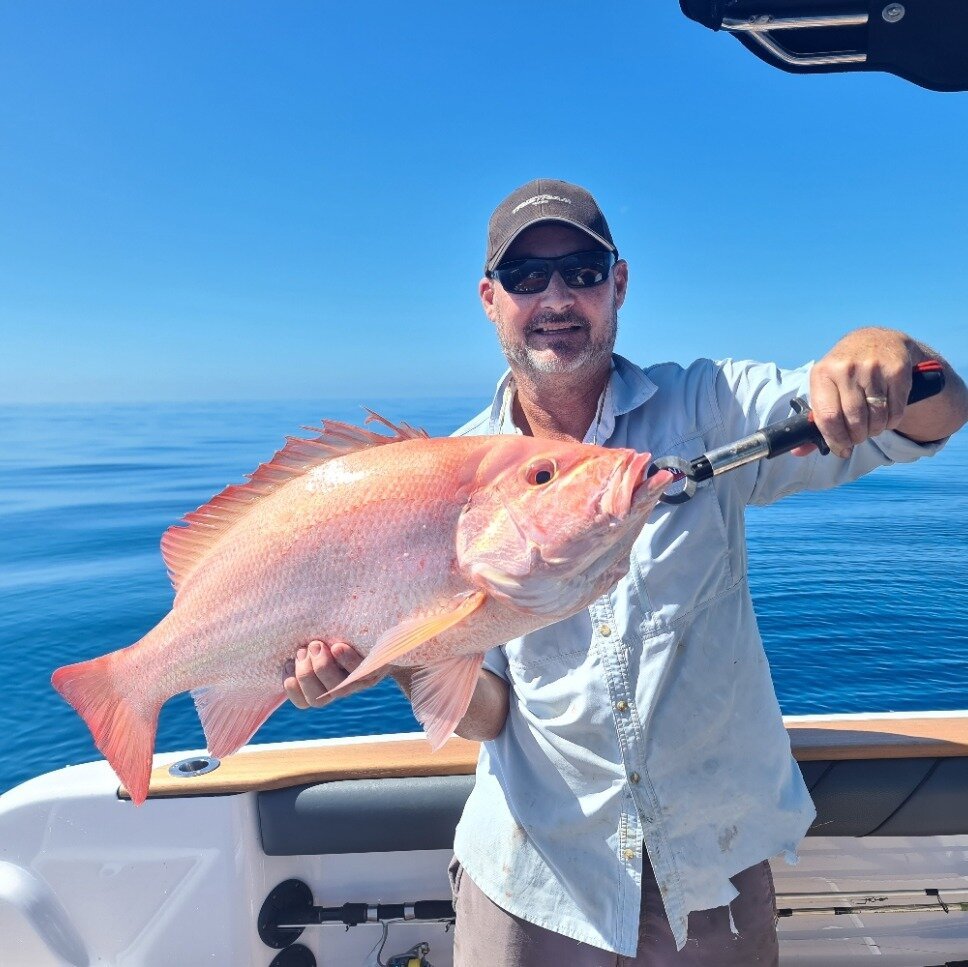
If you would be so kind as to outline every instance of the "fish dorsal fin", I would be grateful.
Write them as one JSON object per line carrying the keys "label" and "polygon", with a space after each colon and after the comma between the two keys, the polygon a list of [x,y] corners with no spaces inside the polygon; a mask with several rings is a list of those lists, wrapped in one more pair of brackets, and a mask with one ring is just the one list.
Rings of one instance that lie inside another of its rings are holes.
{"label": "fish dorsal fin", "polygon": [[173,587],[177,591],[202,560],[227,532],[263,498],[330,459],[368,448],[414,439],[427,439],[429,434],[406,423],[395,424],[367,409],[366,423],[377,422],[393,431],[393,437],[377,433],[355,425],[336,421],[324,420],[319,427],[303,427],[319,435],[312,438],[287,437],[285,446],[248,476],[249,483],[230,485],[204,505],[184,516],[180,522],[168,528],[161,541],[161,550]]}

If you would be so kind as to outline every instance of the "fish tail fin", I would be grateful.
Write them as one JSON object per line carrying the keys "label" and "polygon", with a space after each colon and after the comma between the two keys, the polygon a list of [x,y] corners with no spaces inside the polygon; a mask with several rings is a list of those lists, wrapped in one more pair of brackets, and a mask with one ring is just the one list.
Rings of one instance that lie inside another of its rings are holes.
{"label": "fish tail fin", "polygon": [[162,702],[152,701],[129,686],[138,676],[125,674],[129,662],[122,650],[95,659],[58,668],[52,675],[52,685],[85,721],[97,746],[117,774],[137,806],[147,799],[157,722]]}

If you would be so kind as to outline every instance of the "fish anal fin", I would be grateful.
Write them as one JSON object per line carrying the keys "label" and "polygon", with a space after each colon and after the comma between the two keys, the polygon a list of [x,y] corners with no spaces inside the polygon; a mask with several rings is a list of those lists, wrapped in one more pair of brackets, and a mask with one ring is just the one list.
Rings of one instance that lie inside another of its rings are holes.
{"label": "fish anal fin", "polygon": [[303,427],[317,435],[312,438],[287,437],[285,446],[249,476],[249,483],[231,485],[167,530],[161,541],[162,554],[176,592],[223,535],[260,500],[330,459],[377,446],[415,439],[428,439],[428,434],[405,423],[397,425],[368,409],[366,422],[379,422],[394,432],[392,437],[346,423],[326,420],[318,427]]}
{"label": "fish anal fin", "polygon": [[420,668],[414,675],[411,698],[415,716],[423,726],[433,751],[439,749],[447,740],[466,713],[478,681],[484,654],[458,656]]}
{"label": "fish anal fin", "polygon": [[331,694],[337,694],[352,683],[381,671],[423,643],[456,626],[476,612],[486,602],[487,596],[482,590],[462,594],[451,600],[448,607],[429,616],[406,619],[384,633],[363,661]]}
{"label": "fish anal fin", "polygon": [[215,685],[193,690],[192,695],[205,734],[208,751],[215,757],[222,758],[232,754],[248,742],[258,729],[283,702],[285,695],[280,691],[272,691],[263,687],[257,690],[240,690]]}

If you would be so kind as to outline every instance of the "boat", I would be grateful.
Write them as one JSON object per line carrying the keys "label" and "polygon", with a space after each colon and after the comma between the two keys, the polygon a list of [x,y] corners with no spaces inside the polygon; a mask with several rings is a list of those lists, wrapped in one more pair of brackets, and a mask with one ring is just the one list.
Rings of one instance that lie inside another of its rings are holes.
{"label": "boat", "polygon": [[[454,911],[446,872],[456,823],[473,784],[478,744],[454,736],[435,754],[421,734],[402,734],[251,745],[221,762],[198,750],[155,755],[148,802],[136,808],[105,761],[69,766],[28,781],[0,796],[0,959],[4,967],[224,965],[450,967]],[[838,967],[871,961],[881,967],[968,967],[968,711],[796,716],[784,719],[793,751],[819,811],[795,866],[774,860],[782,967]]]}
{"label": "boat", "polygon": [[[446,872],[456,824],[473,784],[478,744],[454,736],[434,755],[419,733],[250,745],[221,763],[200,749],[155,755],[148,801],[136,808],[104,760],[75,765],[37,776],[0,796],[0,963],[1,967],[213,965],[451,967],[454,914]],[[800,849],[799,864],[773,861],[783,967],[839,967],[869,962],[881,967],[968,967],[968,715],[968,711],[787,716],[791,746],[817,807],[817,817]],[[968,5],[961,0],[921,0],[848,4],[825,0],[679,0],[684,14],[712,30],[730,33],[767,64],[796,73],[884,70],[936,91],[968,90]]]}
{"label": "boat", "polygon": [[680,0],[680,8],[686,17],[706,27],[735,37],[749,52],[771,66],[793,74],[860,72],[888,72],[931,91],[952,92],[968,90],[968,7],[959,0],[755,0]]}

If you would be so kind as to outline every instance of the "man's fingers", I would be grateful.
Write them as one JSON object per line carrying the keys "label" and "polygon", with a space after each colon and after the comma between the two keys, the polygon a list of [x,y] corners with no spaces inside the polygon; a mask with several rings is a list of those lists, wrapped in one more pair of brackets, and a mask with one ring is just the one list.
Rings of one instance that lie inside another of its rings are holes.
{"label": "man's fingers", "polygon": [[310,707],[294,674],[289,674],[284,680],[283,684],[287,699],[298,708],[305,710]]}
{"label": "man's fingers", "polygon": [[912,351],[907,338],[891,331],[869,327],[850,334],[842,339],[814,367],[811,373],[811,404],[817,426],[835,454],[846,458],[854,446],[889,429],[895,429],[902,423],[911,386]]}
{"label": "man's fingers", "polygon": [[[344,642],[328,643],[314,639],[308,646],[299,648],[294,659],[286,663],[285,670],[284,688],[288,699],[300,709],[326,705],[328,693],[339,686],[363,662],[363,657],[350,645]],[[373,685],[382,678],[382,673],[376,673],[354,683],[344,694],[348,694]]]}
{"label": "man's fingers", "polygon": [[905,398],[881,370],[874,368],[865,368],[860,373],[851,367],[820,374],[812,387],[811,400],[816,425],[833,452],[843,458],[848,458],[853,447],[897,424],[903,414],[903,404],[899,406],[897,401]]}
{"label": "man's fingers", "polygon": [[912,388],[913,378],[910,367],[904,367],[890,383],[888,388],[885,392],[888,396],[888,410],[886,428],[893,429],[897,427],[904,415]]}
{"label": "man's fingers", "polygon": [[884,432],[888,427],[891,414],[891,399],[885,387],[877,384],[864,391],[864,399],[868,412],[868,426],[869,436],[876,436]]}
{"label": "man's fingers", "polygon": [[848,434],[848,444],[850,448],[862,442],[872,435],[870,426],[871,408],[866,399],[864,390],[855,383],[839,386],[843,418]]}
{"label": "man's fingers", "polygon": [[330,649],[335,660],[346,673],[352,673],[363,662],[363,657],[350,645],[344,642],[332,642]]}
{"label": "man's fingers", "polygon": [[849,457],[853,444],[851,430],[848,424],[838,384],[832,378],[824,378],[816,381],[811,390],[811,407],[817,428],[830,448],[837,455],[844,458]]}
{"label": "man's fingers", "polygon": [[334,656],[330,645],[320,641],[312,641],[309,646],[309,657],[312,669],[325,691],[329,691],[337,687],[346,677],[346,673]]}
{"label": "man's fingers", "polygon": [[302,647],[298,649],[295,662],[295,677],[307,706],[316,706],[321,698],[330,688],[322,681],[317,673],[313,662],[325,664],[325,659],[320,663],[320,649],[312,650],[312,645],[320,645],[320,642],[314,642],[308,647]]}
{"label": "man's fingers", "polygon": [[[362,663],[364,659],[352,646],[343,642],[334,642],[331,648],[334,658],[348,674],[356,670]],[[371,687],[380,681],[385,675],[386,671],[378,671],[356,681],[344,693],[348,694]]]}

